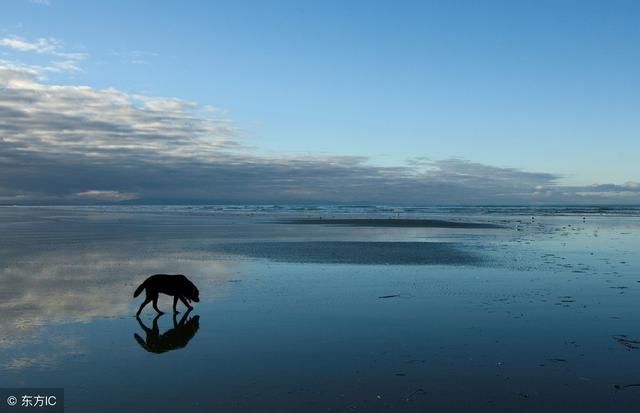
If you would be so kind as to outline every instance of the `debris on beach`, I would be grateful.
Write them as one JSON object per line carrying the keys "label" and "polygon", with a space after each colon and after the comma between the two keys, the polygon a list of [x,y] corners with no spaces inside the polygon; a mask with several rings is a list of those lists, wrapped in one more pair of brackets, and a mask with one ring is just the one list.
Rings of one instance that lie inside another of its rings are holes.
{"label": "debris on beach", "polygon": [[621,385],[615,384],[613,387],[617,390],[623,390],[630,387],[640,387],[640,383],[635,383],[631,384],[625,385]]}
{"label": "debris on beach", "polygon": [[613,336],[614,340],[625,347],[630,350],[640,349],[640,340],[634,340],[627,337],[629,336],[623,335],[617,335]]}
{"label": "debris on beach", "polygon": [[406,397],[406,401],[410,401],[418,397],[424,397],[428,394],[427,393],[424,389],[420,388],[419,388],[415,390]]}

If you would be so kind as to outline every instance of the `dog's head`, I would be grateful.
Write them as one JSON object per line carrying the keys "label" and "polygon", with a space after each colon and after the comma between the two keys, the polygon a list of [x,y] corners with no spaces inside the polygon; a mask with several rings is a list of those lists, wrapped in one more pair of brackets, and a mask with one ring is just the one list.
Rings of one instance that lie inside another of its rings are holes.
{"label": "dog's head", "polygon": [[192,289],[189,296],[187,297],[189,300],[190,301],[199,302],[199,291],[196,286],[192,284]]}

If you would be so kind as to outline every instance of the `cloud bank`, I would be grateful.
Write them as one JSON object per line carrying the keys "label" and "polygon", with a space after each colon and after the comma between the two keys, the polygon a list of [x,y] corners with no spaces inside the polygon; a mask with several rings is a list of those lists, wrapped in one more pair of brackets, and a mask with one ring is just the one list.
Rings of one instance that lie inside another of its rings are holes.
{"label": "cloud bank", "polygon": [[[559,176],[551,173],[539,173],[486,165],[460,159],[432,160],[417,158],[409,160],[405,166],[387,167],[375,166],[368,158],[340,156],[264,156],[244,144],[235,125],[213,108],[178,99],[142,96],[114,89],[97,89],[85,86],[64,86],[47,84],[41,77],[42,72],[56,66],[52,63],[44,67],[27,67],[15,62],[0,62],[0,204],[79,203],[328,203],[431,204],[640,203],[640,184],[632,182],[624,185],[597,185],[586,187],[564,187],[557,184]],[[0,38],[0,45],[16,50],[48,55],[66,62],[59,70],[74,70],[84,55],[64,52],[61,43],[52,39],[29,41],[16,37]]]}

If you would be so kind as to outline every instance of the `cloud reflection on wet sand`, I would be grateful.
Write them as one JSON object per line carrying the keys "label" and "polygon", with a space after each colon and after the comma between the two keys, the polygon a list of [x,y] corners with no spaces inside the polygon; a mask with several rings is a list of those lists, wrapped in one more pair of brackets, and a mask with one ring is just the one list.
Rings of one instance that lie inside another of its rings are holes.
{"label": "cloud reflection on wet sand", "polygon": [[[134,300],[131,292],[151,273],[172,271],[186,273],[204,291],[219,283],[224,282],[231,277],[229,268],[223,263],[205,255],[166,251],[162,251],[138,257],[139,250],[123,242],[116,249],[112,244],[108,248],[59,246],[46,252],[23,254],[4,261],[0,271],[0,348],[26,348],[46,343],[47,351],[16,356],[3,363],[2,367],[9,369],[31,368],[36,367],[45,368],[55,362],[59,355],[77,355],[83,352],[80,338],[43,334],[42,331],[52,325],[73,322],[87,322],[101,318],[127,317],[133,314]],[[170,311],[170,297],[164,297],[160,302],[160,307]],[[216,298],[217,293],[204,295],[210,300]]]}

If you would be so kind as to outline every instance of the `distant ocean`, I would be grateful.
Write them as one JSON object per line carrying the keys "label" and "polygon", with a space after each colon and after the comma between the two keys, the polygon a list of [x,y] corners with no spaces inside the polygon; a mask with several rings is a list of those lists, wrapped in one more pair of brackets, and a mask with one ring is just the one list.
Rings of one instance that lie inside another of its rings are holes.
{"label": "distant ocean", "polygon": [[396,216],[400,214],[404,216],[437,215],[465,215],[469,216],[484,215],[517,215],[530,216],[534,215],[551,216],[572,216],[576,215],[591,216],[640,216],[640,206],[631,205],[605,206],[560,206],[423,206],[355,205],[235,205],[228,205],[72,205],[30,206],[4,205],[0,208],[49,208],[82,210],[137,211],[144,212],[157,211],[193,213],[219,212],[247,214],[297,214],[322,215],[341,214]]}

